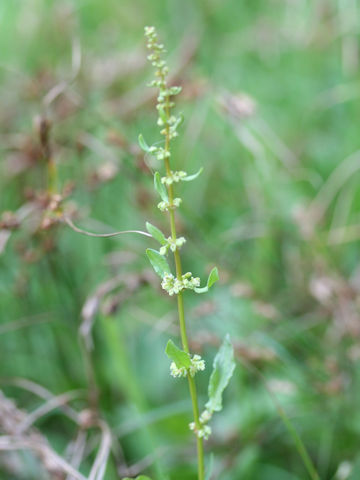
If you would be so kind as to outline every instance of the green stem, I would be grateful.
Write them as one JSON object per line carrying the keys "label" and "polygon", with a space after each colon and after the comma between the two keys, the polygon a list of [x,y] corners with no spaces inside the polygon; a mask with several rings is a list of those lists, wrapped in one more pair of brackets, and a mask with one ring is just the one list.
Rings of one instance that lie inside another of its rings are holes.
{"label": "green stem", "polygon": [[[178,295],[178,311],[180,328],[182,345],[184,350],[189,354],[189,348],[186,329],[183,295],[181,291]],[[194,420],[196,428],[196,432],[200,430],[201,426],[199,419],[199,413],[197,392],[195,380],[188,372],[188,380],[193,412]],[[203,438],[197,437],[197,447],[198,469],[198,480],[204,480],[205,476],[204,459],[204,455]],[[178,249],[174,253],[176,268],[177,278],[181,278],[181,261]],[[175,239],[176,237],[176,230],[175,232]],[[173,210],[171,213],[174,214]]]}
{"label": "green stem", "polygon": [[[183,295],[181,291],[177,296],[178,313],[181,337],[182,345],[185,352],[190,353],[186,329]],[[196,427],[196,431],[200,430],[201,426],[199,418],[199,411],[196,384],[194,379],[188,372],[188,380],[193,412],[194,422]],[[197,441],[198,476],[198,480],[205,480],[204,453],[203,438],[196,437]],[[174,198],[173,184],[168,186],[168,191],[170,210],[169,210],[171,234],[172,239],[175,241],[177,237],[175,219],[175,213],[172,207]],[[180,255],[177,248],[174,253],[174,257],[176,270],[176,277],[180,280],[182,276],[182,267]],[[170,149],[169,126],[166,126],[165,149],[168,153]],[[171,173],[169,158],[165,158],[165,165],[166,173],[169,177]],[[169,110],[167,107],[166,112],[167,117],[169,118]]]}
{"label": "green stem", "polygon": [[[199,415],[197,395],[196,386],[194,378],[188,374],[189,387],[192,403],[194,419],[197,432],[201,427],[199,419]],[[197,448],[198,470],[198,480],[204,480],[205,478],[204,452],[203,438],[197,437]]]}

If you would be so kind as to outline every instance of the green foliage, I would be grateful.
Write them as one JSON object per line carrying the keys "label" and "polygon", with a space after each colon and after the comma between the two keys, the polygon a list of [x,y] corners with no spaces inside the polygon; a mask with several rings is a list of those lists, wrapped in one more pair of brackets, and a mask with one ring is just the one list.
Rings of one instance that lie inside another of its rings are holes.
{"label": "green foliage", "polygon": [[212,373],[209,382],[208,391],[209,399],[206,404],[206,408],[210,413],[221,411],[222,407],[222,395],[232,376],[235,368],[234,353],[232,344],[231,344],[229,335],[227,335],[224,340],[214,360]]}
{"label": "green foliage", "polygon": [[146,152],[149,153],[150,149],[149,145],[146,142],[142,134],[139,134],[138,138],[138,142],[141,149]]}
{"label": "green foliage", "polygon": [[186,352],[180,349],[176,346],[172,340],[168,340],[168,342],[165,351],[166,355],[173,361],[174,361],[177,367],[178,368],[182,368],[189,369],[191,365],[191,362],[190,355]]}
{"label": "green foliage", "polygon": [[164,202],[168,202],[169,199],[167,190],[163,183],[161,181],[161,177],[159,172],[155,172],[154,177],[154,185],[156,190]]}
{"label": "green foliage", "polygon": [[219,280],[219,276],[217,267],[214,267],[211,271],[208,277],[207,284],[205,287],[198,287],[194,289],[195,292],[200,294],[201,293],[206,293],[211,287],[211,286]]}
{"label": "green foliage", "polygon": [[199,177],[199,176],[203,171],[204,170],[202,166],[195,174],[189,175],[186,176],[182,178],[182,181],[188,181],[186,182],[192,181]]}
{"label": "green foliage", "polygon": [[[210,346],[228,332],[239,347],[240,372],[232,381],[232,393],[215,427],[210,448],[215,452],[215,470],[222,480],[276,480],[280,477],[308,479],[292,438],[265,387],[269,384],[318,468],[321,480],[333,480],[340,465],[349,464],[354,480],[360,477],[356,463],[360,431],[360,370],[357,329],[351,313],[358,311],[359,217],[360,207],[358,157],[346,161],[346,156],[358,150],[359,70],[356,63],[359,34],[356,28],[343,32],[349,12],[359,2],[282,2],[229,0],[216,9],[215,2],[172,1],[165,10],[162,2],[142,2],[142,15],[136,15],[136,1],[55,2],[40,0],[28,2],[2,1],[0,9],[1,76],[3,112],[0,122],[2,148],[0,166],[1,212],[32,209],[34,194],[43,199],[44,172],[37,133],[32,127],[35,114],[48,114],[53,126],[50,137],[60,187],[71,183],[75,188],[69,198],[84,229],[96,220],[113,231],[143,225],[146,218],[170,235],[149,203],[149,182],[136,143],[138,131],[144,134],[149,167],[164,170],[152,147],[154,134],[153,90],[145,90],[144,81],[148,76],[138,44],[145,20],[157,23],[167,44],[176,78],[186,88],[175,100],[189,121],[171,155],[172,168],[192,172],[204,165],[201,181],[186,186],[186,197],[177,224],[189,240],[181,252],[184,267],[200,273],[212,261],[224,275],[223,287],[212,291],[211,299],[185,293],[190,333],[211,367]],[[149,466],[149,475],[156,480],[195,480],[195,467],[187,444],[191,406],[185,391],[186,382],[173,382],[162,349],[169,336],[175,334],[175,305],[142,282],[147,265],[142,252],[154,240],[130,235],[107,241],[76,235],[61,222],[49,230],[36,230],[38,219],[28,218],[11,232],[1,230],[1,239],[11,233],[1,257],[0,310],[5,313],[0,320],[1,376],[30,379],[55,394],[79,388],[91,390],[87,359],[77,344],[84,298],[92,297],[107,316],[93,323],[94,344],[92,353],[99,407],[118,438],[129,465],[172,444],[164,456],[155,456],[168,475],[156,475]],[[58,409],[36,423],[60,455],[75,432]],[[17,456],[14,465],[0,459],[0,478],[40,479],[44,474],[31,453]],[[0,388],[25,410],[32,411],[43,401],[3,383]],[[118,273],[130,279],[102,299],[96,295]],[[76,55],[73,39],[79,39],[83,56],[79,76],[70,65]],[[59,84],[61,92],[49,106],[44,97]],[[105,480],[119,479],[110,460]],[[81,471],[90,471],[92,455],[87,456]],[[145,440],[142,433],[148,426],[156,433]],[[231,452],[221,444],[223,439],[233,439]],[[243,453],[252,452],[249,467],[244,466]],[[104,336],[105,325],[114,327],[112,335]],[[114,172],[103,182],[99,173],[110,171]],[[264,378],[257,377],[251,366],[255,365]],[[316,295],[328,291],[328,301]],[[99,222],[93,230],[102,231]]]}
{"label": "green foliage", "polygon": [[210,288],[211,288],[214,283],[215,283],[219,280],[219,276],[217,267],[214,267],[211,271],[208,277],[207,283],[207,287]]}
{"label": "green foliage", "polygon": [[167,241],[163,233],[156,227],[150,223],[148,222],[146,222],[146,227],[147,231],[151,234],[153,238],[157,240],[161,245],[166,245],[167,243]]}
{"label": "green foliage", "polygon": [[162,278],[166,275],[164,274],[170,273],[170,268],[166,258],[157,251],[153,249],[147,248],[146,253],[155,272]]}

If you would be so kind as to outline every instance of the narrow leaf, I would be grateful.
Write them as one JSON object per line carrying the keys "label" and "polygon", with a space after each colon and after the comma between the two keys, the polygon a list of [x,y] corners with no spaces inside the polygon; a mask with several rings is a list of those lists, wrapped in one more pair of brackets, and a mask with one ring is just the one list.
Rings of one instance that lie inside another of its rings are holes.
{"label": "narrow leaf", "polygon": [[153,238],[157,240],[161,245],[165,245],[167,242],[165,237],[163,233],[156,227],[155,226],[148,222],[146,222],[146,228],[147,230]]}
{"label": "narrow leaf", "polygon": [[205,287],[196,287],[195,286],[194,291],[199,294],[208,292],[209,289],[206,285]]}
{"label": "narrow leaf", "polygon": [[227,335],[224,340],[214,360],[212,373],[210,378],[208,390],[209,400],[206,405],[206,408],[211,412],[220,411],[222,408],[222,395],[224,390],[228,384],[233,373],[235,367],[233,346],[231,344],[229,335]]}
{"label": "narrow leaf", "polygon": [[139,134],[138,138],[138,142],[141,149],[146,152],[149,152],[150,148],[148,144],[146,142],[142,134]]}
{"label": "narrow leaf", "polygon": [[159,194],[161,198],[164,202],[168,202],[168,195],[167,190],[165,186],[161,181],[161,177],[159,172],[155,172],[154,177],[154,185],[155,189]]}
{"label": "narrow leaf", "polygon": [[162,278],[163,278],[166,273],[170,273],[170,268],[164,256],[159,253],[159,252],[153,249],[147,249],[146,252],[152,266],[157,274]]}
{"label": "narrow leaf", "polygon": [[204,170],[202,166],[195,174],[186,176],[187,177],[182,178],[182,181],[191,181],[197,178],[203,171]]}
{"label": "narrow leaf", "polygon": [[184,122],[184,115],[181,113],[180,113],[177,118],[176,123],[176,128],[177,128],[183,124]]}
{"label": "narrow leaf", "polygon": [[191,362],[189,354],[184,351],[180,349],[174,344],[172,340],[169,340],[166,347],[165,352],[168,357],[173,361],[174,361],[177,367],[178,368],[179,368],[183,367],[187,369],[191,366]]}
{"label": "narrow leaf", "polygon": [[210,288],[211,288],[211,286],[219,280],[219,276],[217,267],[214,267],[211,271],[208,277],[207,283],[207,287]]}
{"label": "narrow leaf", "polygon": [[199,294],[204,293],[206,293],[211,287],[211,286],[219,280],[219,276],[217,267],[214,267],[211,271],[208,277],[207,284],[205,287],[198,287],[194,288],[194,291]]}
{"label": "narrow leaf", "polygon": [[159,106],[158,110],[159,116],[164,124],[168,123],[167,122],[167,116],[163,107],[161,106]]}

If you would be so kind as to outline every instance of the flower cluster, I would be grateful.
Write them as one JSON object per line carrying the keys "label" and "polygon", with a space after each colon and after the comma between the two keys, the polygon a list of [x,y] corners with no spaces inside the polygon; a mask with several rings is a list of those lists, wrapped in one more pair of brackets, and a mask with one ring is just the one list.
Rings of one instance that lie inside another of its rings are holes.
{"label": "flower cluster", "polygon": [[202,425],[201,428],[197,429],[196,426],[195,422],[191,422],[189,425],[190,430],[194,431],[197,437],[200,438],[204,438],[204,440],[207,440],[211,434],[211,427],[210,427],[207,425]]}
{"label": "flower cluster", "polygon": [[149,148],[148,152],[152,155],[159,161],[163,161],[168,158],[170,158],[170,152],[165,149],[166,148],[155,146],[154,145],[150,147]]}
{"label": "flower cluster", "polygon": [[174,198],[171,204],[169,201],[162,201],[156,206],[158,207],[160,211],[165,212],[163,211],[168,211],[169,209],[179,207],[180,203],[181,205],[182,199],[180,198]]}
{"label": "flower cluster", "polygon": [[158,43],[158,37],[154,26],[148,26],[144,29],[145,31],[145,35],[147,39],[147,47],[151,52],[147,57],[149,61],[151,61],[152,65],[157,68],[156,75],[157,79],[151,82],[151,86],[155,86],[161,89],[166,88],[166,83],[164,78],[168,73],[168,68],[165,61],[161,59],[161,55],[166,52],[163,44]]}
{"label": "flower cluster", "polygon": [[189,424],[189,428],[200,438],[204,438],[206,440],[208,439],[212,432],[211,427],[206,424],[210,421],[212,417],[212,413],[208,410],[204,410],[200,416],[199,418],[200,428],[196,428],[196,424],[193,422]]}
{"label": "flower cluster", "polygon": [[199,419],[202,424],[208,423],[211,420],[212,416],[212,412],[206,409],[201,414]]}
{"label": "flower cluster", "polygon": [[184,367],[180,367],[178,368],[175,363],[176,362],[172,362],[170,365],[170,373],[172,377],[177,378],[186,377],[187,375],[187,369]]}
{"label": "flower cluster", "polygon": [[[170,97],[179,94],[181,91],[181,87],[176,86],[168,87],[166,81],[166,77],[169,71],[167,64],[162,58],[162,54],[165,53],[164,45],[159,43],[156,31],[154,27],[145,27],[145,35],[147,39],[147,47],[151,52],[148,56],[148,58],[156,69],[155,74],[155,79],[150,84],[150,86],[159,87],[159,93],[157,99],[157,108],[159,117],[157,123],[161,127],[163,127],[160,133],[165,136],[167,136],[169,140],[177,136],[177,128],[182,122],[182,117],[178,116],[170,115],[171,108],[174,107],[174,102],[170,101]],[[151,147],[156,149],[149,153],[155,153],[157,158],[162,155],[169,155],[167,151],[161,152],[161,148]]]}
{"label": "flower cluster", "polygon": [[[182,115],[176,116],[171,113],[174,105],[172,97],[181,93],[181,87],[169,86],[167,82],[167,77],[169,70],[167,65],[163,58],[165,51],[163,44],[159,43],[155,27],[145,27],[145,35],[147,39],[147,47],[149,51],[148,58],[155,69],[155,78],[149,85],[158,88],[157,107],[158,116],[157,124],[160,128],[160,132],[165,138],[165,144],[149,146],[142,140],[142,149],[154,156],[157,160],[165,162],[166,176],[161,177],[161,185],[156,175],[155,180],[155,188],[160,195],[162,200],[157,206],[162,212],[170,210],[170,218],[174,221],[174,209],[181,204],[181,198],[173,198],[173,185],[183,180],[190,181],[197,177],[201,170],[197,174],[188,176],[185,171],[170,171],[170,141],[178,135],[177,130],[183,119]],[[170,273],[163,274],[164,270],[162,268],[162,278],[161,287],[171,296],[176,295],[186,289],[195,290],[199,293],[200,281],[199,277],[193,277],[190,271],[178,277]],[[187,377],[191,380],[197,372],[205,370],[205,361],[198,355],[188,356],[188,361],[178,364],[187,366],[179,366],[173,361],[170,366],[170,373],[175,378]],[[176,238],[176,231],[172,227],[172,236],[165,239],[162,233],[160,239],[161,247],[159,252],[155,252],[157,257],[166,255],[170,251],[175,254],[175,259],[179,255],[178,251],[186,241],[184,237]],[[213,413],[206,409],[189,427],[199,438],[207,440],[211,433],[211,428],[207,425]],[[167,261],[161,257],[156,260],[161,265]],[[172,360],[177,357],[169,355]]]}
{"label": "flower cluster", "polygon": [[175,378],[186,377],[189,372],[190,377],[194,377],[197,372],[205,370],[205,362],[200,356],[195,354],[192,358],[191,360],[191,364],[189,368],[181,367],[178,368],[175,363],[176,362],[172,362],[170,366],[170,374]]}
{"label": "flower cluster", "polygon": [[201,357],[200,355],[194,354],[191,360],[191,365],[189,369],[189,373],[191,377],[194,377],[197,372],[200,371],[204,371],[205,369],[205,362]]}
{"label": "flower cluster", "polygon": [[163,184],[170,185],[174,183],[177,183],[187,176],[186,172],[182,171],[174,171],[176,172],[171,171],[169,176],[163,177],[162,176],[161,181]]}
{"label": "flower cluster", "polygon": [[[160,116],[157,122],[159,126],[168,126],[169,130],[168,135],[170,139],[174,138],[178,136],[177,127],[183,122],[183,118],[181,115],[176,117],[177,116],[172,115],[168,118],[162,114],[164,110],[159,107],[162,104],[158,104],[158,110]],[[164,95],[164,101],[169,98],[170,95],[176,95],[181,91],[181,87],[171,87],[158,96],[158,102]],[[168,107],[168,105],[174,105],[173,102],[166,101],[165,106],[166,110]],[[165,128],[160,131],[161,134],[166,135],[168,130]]]}
{"label": "flower cluster", "polygon": [[166,255],[169,249],[173,252],[177,251],[176,250],[181,248],[182,246],[186,241],[187,240],[183,237],[176,238],[175,241],[172,237],[168,237],[166,241],[167,243],[160,248],[159,253],[162,255]]}
{"label": "flower cluster", "polygon": [[192,276],[191,272],[187,272],[179,279],[175,277],[170,273],[166,273],[163,278],[161,285],[163,289],[167,291],[170,296],[180,293],[182,290],[187,289],[193,290],[195,288],[200,286],[200,278]]}

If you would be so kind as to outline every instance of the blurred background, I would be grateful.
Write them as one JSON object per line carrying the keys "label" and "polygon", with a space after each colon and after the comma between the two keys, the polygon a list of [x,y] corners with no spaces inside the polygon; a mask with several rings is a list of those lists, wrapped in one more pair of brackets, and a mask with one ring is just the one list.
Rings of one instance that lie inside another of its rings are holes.
{"label": "blurred background", "polygon": [[[174,167],[192,173],[204,166],[204,173],[194,182],[181,185],[182,206],[178,218],[178,231],[188,239],[183,255],[184,268],[205,279],[212,266],[218,265],[221,281],[207,296],[186,295],[187,322],[192,348],[202,354],[210,367],[220,341],[230,332],[238,365],[224,399],[224,409],[212,422],[213,434],[206,444],[207,463],[213,451],[213,480],[304,480],[309,478],[288,422],[301,437],[322,480],[360,479],[360,390],[360,256],[359,125],[360,103],[359,42],[360,6],[358,0],[223,0],[189,1],[97,0],[3,0],[0,4],[0,150],[0,252],[0,478],[5,480],[72,479],[110,480],[145,473],[157,480],[196,480],[195,445],[187,426],[192,416],[186,383],[172,379],[164,349],[168,338],[179,339],[174,299],[164,294],[145,257],[146,247],[157,248],[151,239],[133,235],[110,238],[89,238],[73,231],[60,215],[65,210],[77,226],[92,232],[106,233],[126,229],[144,230],[146,220],[168,232],[167,218],[156,209],[157,197],[153,190],[151,168],[159,168],[136,145],[139,132],[151,143],[160,140],[155,113],[156,92],[146,87],[154,72],[146,60],[144,25],[155,25],[166,46],[172,81],[183,86],[176,108],[186,119],[174,148]],[[205,402],[210,368],[197,376],[202,406]]]}

